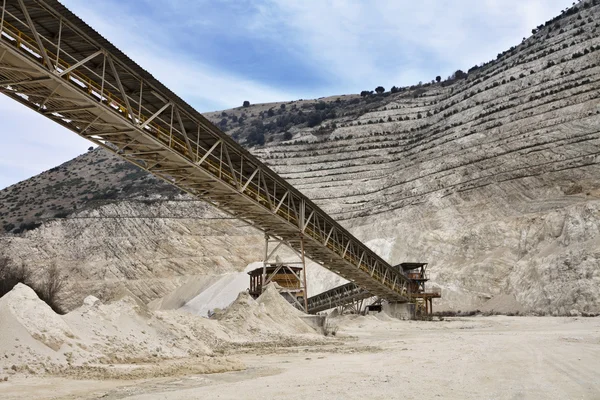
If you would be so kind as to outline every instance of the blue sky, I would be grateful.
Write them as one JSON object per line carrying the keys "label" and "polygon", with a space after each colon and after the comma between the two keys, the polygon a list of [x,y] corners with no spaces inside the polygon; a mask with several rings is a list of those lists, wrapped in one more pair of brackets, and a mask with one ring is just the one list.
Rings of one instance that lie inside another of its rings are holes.
{"label": "blue sky", "polygon": [[[467,69],[476,64],[487,61],[530,35],[532,28],[555,16],[571,4],[572,0],[251,0],[107,0],[90,2],[86,0],[63,0],[65,5],[180,96],[202,112],[234,107],[249,99],[252,103],[310,98],[372,90],[379,85],[386,87],[409,85],[434,79],[436,75],[447,76],[457,69]],[[0,94],[0,119],[2,123],[0,155],[0,189],[37,174],[85,152],[90,143]]]}

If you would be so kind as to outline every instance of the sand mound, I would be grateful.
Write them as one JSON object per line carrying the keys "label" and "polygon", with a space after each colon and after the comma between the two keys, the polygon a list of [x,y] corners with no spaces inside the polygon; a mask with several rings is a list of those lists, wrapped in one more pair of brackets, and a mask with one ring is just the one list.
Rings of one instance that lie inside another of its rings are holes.
{"label": "sand mound", "polygon": [[240,292],[236,300],[218,317],[219,322],[236,334],[249,337],[261,333],[267,333],[270,324],[267,323],[269,318],[266,315],[266,310],[262,309],[258,303],[246,292]]}
{"label": "sand mound", "polygon": [[255,340],[276,335],[316,334],[314,330],[298,317],[304,313],[297,310],[282,297],[274,285],[269,285],[264,292],[256,301],[248,294],[244,292],[240,293],[237,298],[218,319],[221,323],[242,337]]}
{"label": "sand mound", "polygon": [[118,378],[133,378],[148,375],[179,374],[224,371],[242,368],[238,361],[226,359],[216,359],[214,349],[220,352],[249,343],[253,345],[292,345],[306,339],[315,340],[316,332],[300,318],[303,314],[288,303],[278,292],[275,286],[269,287],[257,302],[244,292],[216,319],[209,319],[179,311],[152,311],[122,290],[112,297],[117,300],[105,305],[94,296],[88,296],[80,307],[63,316],[57,314],[36,296],[35,292],[26,286],[18,285],[0,300],[0,374],[23,372]]}
{"label": "sand mound", "polygon": [[102,304],[96,297],[88,296],[81,307],[64,316],[58,315],[37,296],[31,289],[24,285],[18,285],[0,300],[0,371],[13,373],[19,371],[61,373],[89,368],[103,370],[108,363],[127,363],[212,355],[212,349],[204,342],[203,337],[228,339],[227,335],[213,326],[202,331],[197,327],[202,324],[202,318],[190,315],[186,319],[151,313],[135,299],[127,296],[110,304]]}
{"label": "sand mound", "polygon": [[[13,319],[25,329],[29,335],[54,350],[58,350],[64,343],[75,336],[70,328],[46,303],[39,299],[35,292],[27,286],[22,284],[17,284],[9,293],[0,299],[0,307],[7,313],[7,318]],[[1,322],[5,324],[4,317]]]}
{"label": "sand mound", "polygon": [[[182,307],[183,310],[202,316],[207,316],[208,312],[217,309],[223,309],[227,307],[236,300],[239,293],[248,289],[249,281],[247,272],[254,270],[263,264],[259,262],[255,262],[247,265],[243,271],[234,273],[229,273],[222,275],[217,279],[213,279],[210,283],[197,292],[195,296],[184,305]],[[185,286],[175,292],[181,294],[185,292],[189,292],[193,287],[193,285]]]}
{"label": "sand mound", "polygon": [[386,312],[382,311],[381,312],[374,314],[374,317],[382,321],[392,321],[395,320],[391,318]]}
{"label": "sand mound", "polygon": [[0,299],[0,373],[12,373],[19,371],[39,372],[45,370],[45,364],[51,364],[62,363],[66,361],[65,356],[57,351],[69,339],[67,335],[72,335],[71,331],[53,311],[35,295],[34,291],[26,286],[20,284]]}
{"label": "sand mound", "polygon": [[134,300],[137,305],[143,309],[147,308],[146,304],[138,297],[133,294],[124,284],[120,284],[110,292],[107,303],[117,302],[125,298],[129,298],[130,300]]}
{"label": "sand mound", "polygon": [[106,305],[95,301],[91,306],[86,304],[63,317],[67,323],[79,332],[81,337],[86,337],[86,346],[97,350],[106,356],[109,362],[127,362],[144,360],[156,358],[175,358],[193,355],[204,355],[212,353],[210,348],[196,338],[186,337],[185,331],[172,324],[164,323],[160,316],[153,314],[131,297],[123,297],[122,299]]}
{"label": "sand mound", "polygon": [[[172,292],[160,298],[154,300],[148,303],[148,307],[153,310],[174,310],[184,306],[193,299],[213,287],[215,283],[223,279],[223,276],[218,276],[210,275],[206,276],[200,275],[189,277],[186,282]],[[198,313],[198,315],[206,316],[206,313]],[[242,290],[241,288],[238,292]],[[193,310],[188,311],[193,312]]]}
{"label": "sand mound", "polygon": [[300,317],[306,314],[289,303],[279,292],[275,283],[268,285],[263,293],[258,297],[257,302],[266,309],[266,312],[282,330],[292,334],[315,333],[314,329],[304,322]]}
{"label": "sand mound", "polygon": [[195,316],[183,311],[160,311],[155,313],[160,320],[170,329],[179,331],[185,337],[193,338],[204,343],[212,350],[220,350],[225,343],[238,341],[237,336],[222,325],[216,320]]}

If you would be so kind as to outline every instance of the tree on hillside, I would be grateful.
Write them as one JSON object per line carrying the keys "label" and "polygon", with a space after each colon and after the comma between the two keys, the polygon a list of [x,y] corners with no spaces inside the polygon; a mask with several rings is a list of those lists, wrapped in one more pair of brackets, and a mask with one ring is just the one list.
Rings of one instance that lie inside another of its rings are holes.
{"label": "tree on hillside", "polygon": [[323,120],[323,119],[320,113],[316,112],[315,113],[311,113],[308,117],[307,126],[310,127],[314,127],[320,124]]}
{"label": "tree on hillside", "polygon": [[441,80],[441,76],[436,76],[435,80],[439,83]]}
{"label": "tree on hillside", "polygon": [[257,129],[255,129],[248,135],[247,140],[247,144],[250,146],[258,145],[260,146],[264,145],[265,141],[265,137],[263,132]]}
{"label": "tree on hillside", "polygon": [[243,102],[243,107],[248,107],[250,106],[250,102],[246,100],[246,101]]}
{"label": "tree on hillside", "polygon": [[399,92],[399,88],[395,87],[397,86],[392,86],[391,90],[390,91],[391,93],[395,93]]}
{"label": "tree on hillside", "polygon": [[459,69],[453,74],[453,78],[456,79],[466,79],[468,75],[463,71]]}
{"label": "tree on hillside", "polygon": [[381,94],[385,92],[385,88],[381,86],[379,86],[375,88],[375,92],[379,94]]}

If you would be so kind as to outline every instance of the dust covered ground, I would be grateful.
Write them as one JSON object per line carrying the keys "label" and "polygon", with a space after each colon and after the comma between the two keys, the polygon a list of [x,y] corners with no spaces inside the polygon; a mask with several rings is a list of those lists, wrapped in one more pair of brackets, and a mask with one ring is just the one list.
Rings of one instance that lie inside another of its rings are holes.
{"label": "dust covered ground", "polygon": [[253,347],[232,347],[226,352],[247,366],[243,370],[203,375],[186,373],[164,377],[132,380],[85,380],[62,377],[41,377],[17,375],[0,384],[3,399],[32,398],[41,399],[206,399],[246,399],[269,398],[303,399],[430,399],[439,398],[462,399],[600,399],[600,318],[550,317],[488,317],[448,318],[443,321],[424,322],[392,320],[380,313],[380,317],[340,316],[333,321],[340,326],[336,338],[320,344],[286,347],[264,344]]}

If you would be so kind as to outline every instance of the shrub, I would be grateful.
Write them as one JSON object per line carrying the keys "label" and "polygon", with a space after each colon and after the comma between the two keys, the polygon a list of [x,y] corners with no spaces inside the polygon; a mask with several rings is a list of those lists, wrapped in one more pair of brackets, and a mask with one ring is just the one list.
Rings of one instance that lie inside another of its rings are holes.
{"label": "shrub", "polygon": [[329,107],[326,102],[320,101],[314,105],[315,109],[318,110],[324,110],[328,108]]}
{"label": "shrub", "polygon": [[35,222],[31,221],[33,222],[23,223],[21,223],[17,232],[14,233],[19,233],[31,230],[33,230],[41,226],[41,223]]}
{"label": "shrub", "polygon": [[381,94],[385,92],[385,88],[381,86],[379,86],[375,88],[375,92],[379,94]]}
{"label": "shrub", "polygon": [[17,266],[12,263],[8,258],[4,257],[0,257],[0,297],[4,296],[7,293],[18,283],[22,283],[26,284],[30,282],[30,274],[28,270],[23,265]]}
{"label": "shrub", "polygon": [[248,107],[250,106],[250,102],[246,100],[246,101],[243,102],[243,107]]}
{"label": "shrub", "polygon": [[63,313],[63,309],[60,305],[60,296],[65,287],[65,282],[61,273],[57,266],[54,264],[47,268],[42,274],[41,279],[34,281],[30,272],[23,264],[19,265],[15,265],[7,257],[0,257],[0,297],[11,291],[19,282],[32,288],[40,299],[50,306],[56,313]]}
{"label": "shrub", "polygon": [[249,134],[247,138],[247,142],[249,146],[258,145],[262,146],[265,142],[265,137],[263,132],[256,130],[255,130]]}
{"label": "shrub", "polygon": [[59,304],[59,297],[64,288],[65,282],[60,271],[56,265],[57,264],[53,264],[47,268],[39,283],[35,284],[35,290],[39,297],[44,301],[57,313],[61,313],[62,309]]}
{"label": "shrub", "polygon": [[466,73],[459,69],[453,75],[453,79],[466,79],[468,75]]}
{"label": "shrub", "polygon": [[323,118],[322,118],[321,114],[317,113],[313,113],[308,116],[307,126],[310,127],[314,127],[318,125],[322,122]]}

